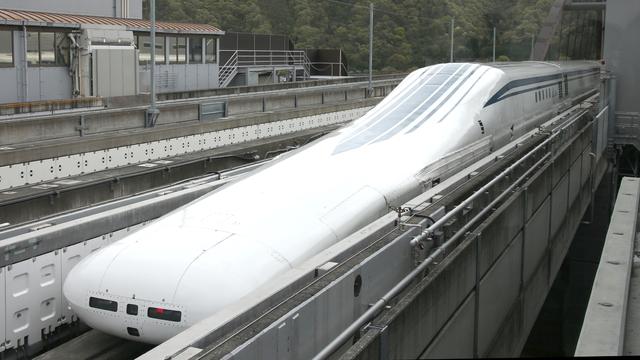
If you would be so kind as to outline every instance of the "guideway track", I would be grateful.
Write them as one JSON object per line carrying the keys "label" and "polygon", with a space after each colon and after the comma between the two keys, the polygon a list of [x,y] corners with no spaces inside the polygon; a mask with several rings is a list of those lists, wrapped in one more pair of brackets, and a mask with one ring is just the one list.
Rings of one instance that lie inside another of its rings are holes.
{"label": "guideway track", "polygon": [[[380,224],[370,232],[368,240],[341,254],[334,259],[338,263],[326,272],[318,270],[288,287],[285,294],[277,294],[264,301],[244,310],[237,321],[230,321],[210,331],[208,335],[184,332],[181,337],[183,341],[190,335],[194,337],[189,347],[203,350],[192,358],[203,359],[217,359],[246,350],[249,344],[259,344],[252,338],[262,336],[268,329],[293,314],[329,284],[333,286],[352,268],[357,267],[370,255],[411,231],[413,234],[407,241],[417,235],[415,225],[427,229],[437,218],[428,214],[441,212],[442,208],[450,210],[480,189],[483,196],[476,197],[471,207],[469,203],[454,212],[456,216],[441,229],[443,234],[456,234],[453,242],[458,243],[472,228],[464,226],[465,221],[472,220],[477,223],[499,207],[501,202],[534,172],[547,164],[551,157],[547,153],[559,151],[569,139],[584,137],[584,132],[593,122],[593,111],[597,98],[597,93],[583,103],[568,110],[543,126],[493,154],[483,165],[464,170],[447,180],[442,179],[440,184],[409,204],[411,211],[401,211],[401,218],[385,217],[386,227]],[[436,251],[424,267],[437,267],[445,253],[454,248],[450,242],[444,247],[436,247],[443,243],[443,235],[438,236],[424,244],[424,250],[417,251],[420,263],[430,255],[429,250]],[[151,359],[155,356],[180,355],[178,341],[171,345],[171,340],[144,355],[141,359]],[[482,186],[500,172],[506,173],[488,189]],[[518,178],[520,182],[513,184],[513,178]],[[413,279],[404,285],[414,283]],[[424,274],[423,270],[414,274]],[[361,330],[361,325],[353,327]],[[351,338],[355,334],[351,333],[347,338]],[[370,318],[361,324],[367,324]]]}

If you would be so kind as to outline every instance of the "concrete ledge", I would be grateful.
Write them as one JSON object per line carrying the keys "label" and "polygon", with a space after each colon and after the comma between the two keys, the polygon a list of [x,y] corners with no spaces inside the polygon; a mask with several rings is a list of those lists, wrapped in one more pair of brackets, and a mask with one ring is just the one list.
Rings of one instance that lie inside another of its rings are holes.
{"label": "concrete ledge", "polygon": [[[157,121],[156,127],[176,126],[180,127],[187,123],[211,122],[200,118],[200,104],[225,103],[227,119],[239,116],[267,114],[277,111],[294,111],[314,107],[320,108],[329,105],[348,104],[385,97],[402,79],[398,78],[389,80],[379,80],[373,83],[375,95],[365,97],[366,82],[361,82],[259,92],[222,95],[210,97],[162,101],[158,103],[161,114]],[[146,105],[75,112],[65,112],[57,114],[42,114],[31,116],[11,117],[0,119],[0,145],[9,145],[13,148],[30,143],[55,140],[81,139],[87,136],[109,135],[115,132],[134,132],[151,130],[144,127]]]}
{"label": "concrete ledge", "polygon": [[360,108],[375,106],[383,98],[372,98],[364,100],[357,100],[346,103],[294,109],[274,112],[247,114],[242,116],[233,116],[213,121],[200,122],[196,121],[182,124],[168,124],[149,129],[143,129],[124,131],[114,131],[107,133],[88,136],[34,142],[11,146],[11,149],[0,151],[0,166],[15,164],[31,161],[76,154],[86,152],[103,150],[109,148],[133,145],[174,138],[236,128],[310,116]]}
{"label": "concrete ledge", "polygon": [[619,356],[623,354],[629,286],[632,264],[633,249],[636,232],[638,209],[640,194],[640,179],[624,177],[622,181],[614,209],[592,290],[575,354],[577,356]]}

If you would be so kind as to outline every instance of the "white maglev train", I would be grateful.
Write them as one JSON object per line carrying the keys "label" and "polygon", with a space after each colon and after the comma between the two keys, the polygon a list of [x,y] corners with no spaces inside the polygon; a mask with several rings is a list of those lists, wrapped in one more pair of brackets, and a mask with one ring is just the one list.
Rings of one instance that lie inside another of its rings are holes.
{"label": "white maglev train", "polygon": [[429,187],[417,175],[428,165],[450,153],[482,139],[490,140],[492,149],[497,149],[512,139],[536,127],[575,100],[598,89],[601,68],[594,62],[576,62],[558,63],[524,62],[499,64],[452,63],[431,66],[411,72],[387,97],[360,119],[302,148],[284,155],[240,180],[224,186],[160,218],[141,230],[86,257],[73,268],[64,284],[64,294],[78,317],[92,327],[117,336],[150,343],[159,343],[243,297],[276,276],[299,264],[388,212],[390,206],[398,207]]}

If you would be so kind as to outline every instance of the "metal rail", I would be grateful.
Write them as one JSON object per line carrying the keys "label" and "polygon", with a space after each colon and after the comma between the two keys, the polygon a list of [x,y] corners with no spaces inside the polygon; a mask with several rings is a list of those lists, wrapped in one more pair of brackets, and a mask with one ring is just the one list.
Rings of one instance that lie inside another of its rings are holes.
{"label": "metal rail", "polygon": [[[468,229],[479,220],[498,203],[529,176],[532,172],[537,170],[541,165],[551,157],[552,153],[548,152],[488,205],[483,208],[477,215],[468,222],[390,290],[384,295],[354,322],[316,355],[313,359],[318,360],[327,359],[333,354],[358,331],[377,316],[391,300],[405,289],[421,274],[441,256],[445,254],[446,250],[462,236],[466,235]],[[495,178],[475,192],[469,197],[410,241],[411,245],[416,245],[422,241],[429,238],[451,218],[470,205],[473,201],[483,194],[498,182],[511,174],[518,167],[547,145],[566,129],[582,118],[589,111],[586,109],[574,115],[574,118],[563,125],[558,131],[554,132],[547,138],[517,161],[502,172]]]}
{"label": "metal rail", "polygon": [[240,67],[254,67],[258,68],[263,67],[292,67],[295,69],[303,68],[303,79],[307,80],[310,76],[311,65],[305,51],[299,50],[222,50],[221,53],[228,52],[232,53],[224,65],[220,67],[219,82],[221,87],[226,87],[237,73]]}
{"label": "metal rail", "polygon": [[369,322],[385,308],[386,304],[399,294],[406,288],[424,271],[435,262],[438,257],[444,254],[449,247],[454,244],[459,237],[466,234],[466,231],[506,196],[511,194],[511,191],[523,181],[527,179],[530,174],[538,169],[538,167],[548,160],[551,154],[547,153],[544,157],[539,160],[534,166],[530,168],[495,199],[488,205],[453,236],[444,243],[375,303],[362,315],[319,353],[312,359],[317,360],[322,360],[328,358],[345,343],[362,327]]}
{"label": "metal rail", "polygon": [[411,241],[411,245],[415,245],[420,241],[432,236],[435,232],[454,216],[466,208],[476,199],[486,192],[494,185],[506,177],[513,172],[513,170],[521,165],[541,149],[548,145],[552,141],[568,127],[581,118],[586,114],[587,110],[584,110],[577,115],[574,119],[561,127],[561,129],[555,132],[532,150],[513,164],[492,180],[474,193],[468,198],[446,214]]}

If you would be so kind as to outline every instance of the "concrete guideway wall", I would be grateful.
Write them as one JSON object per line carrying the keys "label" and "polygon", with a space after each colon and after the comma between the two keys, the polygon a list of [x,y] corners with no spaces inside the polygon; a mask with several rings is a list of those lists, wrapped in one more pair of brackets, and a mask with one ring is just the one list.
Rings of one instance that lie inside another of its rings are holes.
{"label": "concrete guideway wall", "polygon": [[49,337],[62,335],[57,331],[60,326],[75,323],[77,319],[62,296],[62,285],[71,268],[86,256],[126,236],[144,226],[154,219],[218,187],[258,165],[256,164],[214,175],[128,198],[33,223],[14,230],[8,230],[9,236],[5,238],[7,231],[1,235],[0,250],[4,255],[0,261],[0,357],[5,350],[26,346],[25,351],[37,351]]}
{"label": "concrete guideway wall", "polygon": [[145,224],[140,224],[115,231],[66,247],[0,268],[0,295],[4,294],[0,303],[0,310],[1,320],[0,325],[3,344],[0,348],[0,355],[6,350],[27,345],[34,345],[46,340],[59,326],[71,323],[77,319],[71,311],[62,294],[62,287],[67,274],[74,265],[87,255],[114,242],[135,231]]}
{"label": "concrete guideway wall", "polygon": [[570,139],[562,139],[554,143],[555,156],[534,175],[473,232],[443,261],[387,311],[369,325],[360,339],[343,355],[344,359],[425,358],[440,357],[494,357],[519,355],[585,211],[592,200],[592,193],[605,171],[607,162],[604,158],[594,167],[592,139],[597,139],[598,122],[591,122]]}
{"label": "concrete guideway wall", "polygon": [[[277,121],[258,123],[254,125],[239,126],[217,131],[197,132],[191,135],[182,136],[91,151],[78,151],[71,155],[47,158],[4,166],[0,166],[0,190],[48,181],[88,173],[135,164],[141,164],[179,155],[229,146],[311,129],[324,127],[328,125],[346,123],[354,120],[365,114],[371,108],[365,106],[339,111],[324,113]],[[112,143],[114,139],[107,139],[106,143]]]}
{"label": "concrete guideway wall", "polygon": [[[403,78],[374,81],[374,96],[365,97],[366,83],[352,83],[293,89],[267,91],[256,93],[231,94],[204,98],[172,100],[160,102],[158,106],[161,112],[155,127],[180,126],[224,120],[237,120],[242,115],[261,113],[273,113],[277,111],[288,111],[318,108],[328,105],[347,104],[382,98],[392,90]],[[147,105],[102,110],[82,111],[26,116],[0,117],[0,146],[13,146],[57,139],[71,140],[89,136],[104,135],[125,131],[132,132],[150,130],[144,128]],[[201,116],[201,106],[210,104],[222,104],[225,109],[222,119],[208,120]]]}

